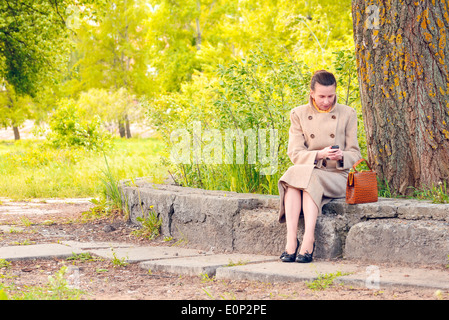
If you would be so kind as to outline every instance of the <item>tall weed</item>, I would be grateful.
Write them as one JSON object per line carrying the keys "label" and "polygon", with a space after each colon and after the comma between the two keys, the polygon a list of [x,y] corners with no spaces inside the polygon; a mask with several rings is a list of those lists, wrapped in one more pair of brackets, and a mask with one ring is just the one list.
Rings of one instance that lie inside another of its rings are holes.
{"label": "tall weed", "polygon": [[103,153],[106,168],[101,170],[101,174],[99,175],[99,179],[103,186],[103,193],[107,200],[109,200],[115,208],[125,213],[126,218],[128,214],[127,206],[127,202],[125,196],[120,189],[119,182],[115,176],[112,173],[105,153]]}

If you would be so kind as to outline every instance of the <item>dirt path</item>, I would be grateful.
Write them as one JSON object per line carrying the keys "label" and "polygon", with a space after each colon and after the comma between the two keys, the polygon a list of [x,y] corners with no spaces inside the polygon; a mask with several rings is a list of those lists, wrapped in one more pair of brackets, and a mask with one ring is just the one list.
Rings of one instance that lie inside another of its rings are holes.
{"label": "dirt path", "polygon": [[[20,295],[30,290],[30,286],[42,287],[64,266],[68,267],[67,279],[76,277],[76,289],[82,290],[81,299],[116,300],[120,299],[185,300],[235,299],[268,300],[311,299],[353,300],[378,299],[396,300],[421,299],[449,299],[449,293],[426,289],[394,288],[376,290],[331,284],[324,290],[312,290],[304,283],[268,283],[244,281],[217,280],[213,278],[192,277],[166,273],[152,272],[142,269],[136,264],[121,266],[114,265],[111,261],[94,257],[88,261],[59,259],[47,260],[13,261],[6,267],[0,267],[1,285],[9,296]],[[121,218],[82,221],[83,213],[93,208],[93,204],[88,199],[44,200],[35,200],[28,202],[13,202],[6,199],[0,199],[0,246],[23,245],[45,243],[56,243],[61,240],[92,241],[123,241],[144,244],[169,245],[161,240],[150,242],[137,238],[131,234],[133,227],[128,225]]]}

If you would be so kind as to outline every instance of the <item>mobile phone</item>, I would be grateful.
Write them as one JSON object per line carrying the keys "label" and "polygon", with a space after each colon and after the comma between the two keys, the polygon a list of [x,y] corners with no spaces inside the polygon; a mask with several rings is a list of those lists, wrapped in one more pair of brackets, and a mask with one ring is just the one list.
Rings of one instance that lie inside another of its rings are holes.
{"label": "mobile phone", "polygon": [[[330,147],[332,148],[330,149],[339,149],[339,145],[334,145]],[[326,160],[330,160],[330,159],[326,157]]]}

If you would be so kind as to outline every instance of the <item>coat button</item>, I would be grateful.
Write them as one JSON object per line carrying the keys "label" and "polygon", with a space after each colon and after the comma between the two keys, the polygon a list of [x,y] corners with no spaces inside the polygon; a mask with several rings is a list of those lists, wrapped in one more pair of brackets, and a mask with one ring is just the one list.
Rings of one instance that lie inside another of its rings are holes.
{"label": "coat button", "polygon": [[312,134],[309,136],[313,139],[315,136],[316,135]]}
{"label": "coat button", "polygon": [[311,116],[309,116],[308,119],[311,120],[314,118]]}
{"label": "coat button", "polygon": [[334,115],[332,115],[332,119],[336,119],[336,116]]}
{"label": "coat button", "polygon": [[334,134],[330,134],[330,137],[333,138],[336,136]]}

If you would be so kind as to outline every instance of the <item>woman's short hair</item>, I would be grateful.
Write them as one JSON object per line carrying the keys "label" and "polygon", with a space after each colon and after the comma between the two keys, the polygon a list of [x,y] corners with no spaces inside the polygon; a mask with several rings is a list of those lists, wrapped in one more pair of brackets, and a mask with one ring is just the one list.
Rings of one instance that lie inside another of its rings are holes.
{"label": "woman's short hair", "polygon": [[333,85],[337,86],[337,84],[335,76],[331,73],[325,70],[317,70],[312,77],[311,82],[311,89],[315,91],[315,84],[318,83],[324,86],[329,86]]}

